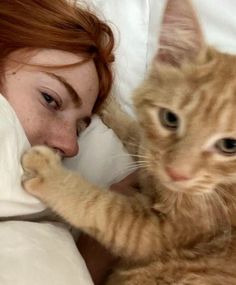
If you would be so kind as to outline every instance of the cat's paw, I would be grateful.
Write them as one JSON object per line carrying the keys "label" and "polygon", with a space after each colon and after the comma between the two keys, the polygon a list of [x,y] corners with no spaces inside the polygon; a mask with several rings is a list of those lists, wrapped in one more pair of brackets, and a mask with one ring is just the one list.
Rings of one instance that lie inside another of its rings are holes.
{"label": "cat's paw", "polygon": [[35,146],[30,149],[23,154],[22,159],[22,165],[24,172],[22,179],[22,184],[25,190],[30,193],[40,198],[44,191],[47,187],[50,182],[55,175],[55,174],[61,166],[61,160],[59,155],[49,148],[45,146]]}

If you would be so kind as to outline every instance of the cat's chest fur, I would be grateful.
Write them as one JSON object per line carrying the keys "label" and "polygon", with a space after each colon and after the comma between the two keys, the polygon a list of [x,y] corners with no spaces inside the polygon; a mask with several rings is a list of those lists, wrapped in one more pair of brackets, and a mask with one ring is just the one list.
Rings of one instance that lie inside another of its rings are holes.
{"label": "cat's chest fur", "polygon": [[[214,205],[209,204],[198,196],[179,195],[171,192],[162,185],[160,181],[145,171],[140,171],[140,185],[141,191],[148,199],[152,213],[160,221],[161,233],[163,237],[163,242],[164,246],[163,251],[158,258],[164,259],[167,264],[173,259],[192,260],[194,262],[206,256],[214,259],[214,255],[225,257],[232,254],[232,249],[236,243],[236,230],[235,223],[236,212],[234,200],[226,199],[224,201],[227,212],[222,211]],[[233,192],[235,187],[230,190],[226,190]]]}

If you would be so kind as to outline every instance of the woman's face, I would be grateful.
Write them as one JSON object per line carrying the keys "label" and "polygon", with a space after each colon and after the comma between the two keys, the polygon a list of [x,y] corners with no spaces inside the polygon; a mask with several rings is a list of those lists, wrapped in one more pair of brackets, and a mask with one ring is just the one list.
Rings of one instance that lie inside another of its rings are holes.
{"label": "woman's face", "polygon": [[94,104],[96,100],[99,88],[99,84],[97,72],[93,60],[79,65],[61,68],[43,68],[39,65],[59,65],[72,64],[82,60],[82,58],[74,54],[57,50],[45,50],[38,50],[38,52],[27,58],[27,63],[39,66],[20,65],[11,60],[24,61],[18,52],[12,54],[7,61],[5,67],[5,74],[1,91],[2,95],[7,99],[15,111],[25,131],[31,145],[43,144],[55,149],[64,157],[70,157],[78,154],[78,144],[77,142],[78,130],[81,124],[86,123],[91,115]]}

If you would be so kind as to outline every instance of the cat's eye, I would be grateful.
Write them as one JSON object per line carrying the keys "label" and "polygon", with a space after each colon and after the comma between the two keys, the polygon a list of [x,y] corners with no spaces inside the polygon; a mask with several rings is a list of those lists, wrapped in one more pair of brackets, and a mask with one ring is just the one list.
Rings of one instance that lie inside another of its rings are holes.
{"label": "cat's eye", "polygon": [[236,153],[236,139],[230,138],[225,138],[217,141],[215,145],[216,149],[225,155],[235,155]]}
{"label": "cat's eye", "polygon": [[172,130],[176,130],[179,126],[179,119],[177,115],[171,111],[165,108],[161,108],[159,111],[159,118],[162,125],[166,128]]}

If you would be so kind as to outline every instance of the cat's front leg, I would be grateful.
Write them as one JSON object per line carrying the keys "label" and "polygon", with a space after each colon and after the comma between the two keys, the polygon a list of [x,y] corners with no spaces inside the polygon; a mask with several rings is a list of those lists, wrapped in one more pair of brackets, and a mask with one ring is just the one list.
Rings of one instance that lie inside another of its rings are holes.
{"label": "cat's front leg", "polygon": [[135,260],[145,260],[150,258],[159,253],[162,247],[162,235],[161,224],[157,216],[153,214],[150,201],[140,194],[128,197],[109,191],[105,191],[85,180],[78,174],[63,168],[59,157],[51,150],[46,147],[32,147],[22,158],[22,164],[26,174],[23,180],[23,187],[30,193],[36,196],[43,201],[53,210],[72,225],[79,228],[100,242],[117,256],[121,256]]}
{"label": "cat's front leg", "polygon": [[86,227],[86,220],[80,217],[86,216],[86,209],[84,205],[87,200],[92,199],[94,194],[90,186],[90,183],[86,182],[78,173],[75,173],[63,167],[60,156],[46,146],[34,146],[22,155],[22,164],[24,171],[22,182],[24,189],[29,193],[35,196],[45,203],[50,208],[71,224],[82,229],[85,224]]}

